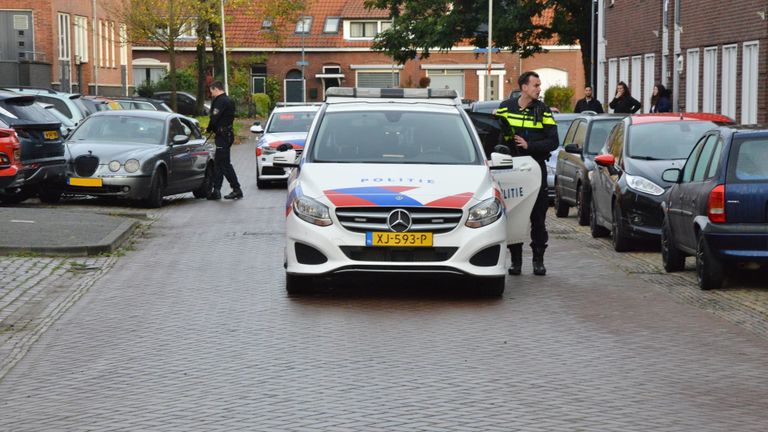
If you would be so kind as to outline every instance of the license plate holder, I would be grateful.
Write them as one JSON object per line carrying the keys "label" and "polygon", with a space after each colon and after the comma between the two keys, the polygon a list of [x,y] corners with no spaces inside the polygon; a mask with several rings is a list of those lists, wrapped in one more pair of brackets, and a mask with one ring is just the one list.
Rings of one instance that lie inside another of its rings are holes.
{"label": "license plate holder", "polygon": [[68,177],[67,182],[70,186],[89,187],[103,187],[103,180],[100,178],[84,178]]}
{"label": "license plate holder", "polygon": [[433,247],[433,233],[429,232],[366,232],[366,246],[375,247]]}
{"label": "license plate holder", "polygon": [[47,140],[55,140],[59,138],[59,134],[58,131],[44,131],[44,138]]}

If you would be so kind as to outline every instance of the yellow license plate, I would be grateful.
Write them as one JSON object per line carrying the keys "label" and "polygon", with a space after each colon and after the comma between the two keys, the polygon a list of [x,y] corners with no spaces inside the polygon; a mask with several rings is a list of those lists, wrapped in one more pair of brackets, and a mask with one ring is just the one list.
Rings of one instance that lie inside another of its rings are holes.
{"label": "yellow license plate", "polygon": [[366,246],[410,247],[429,247],[433,245],[433,233],[427,232],[366,232]]}
{"label": "yellow license plate", "polygon": [[44,131],[44,138],[47,140],[55,140],[59,138],[59,134],[58,131]]}
{"label": "yellow license plate", "polygon": [[70,177],[68,180],[68,184],[71,186],[94,187],[103,187],[103,182],[101,178],[74,178]]}

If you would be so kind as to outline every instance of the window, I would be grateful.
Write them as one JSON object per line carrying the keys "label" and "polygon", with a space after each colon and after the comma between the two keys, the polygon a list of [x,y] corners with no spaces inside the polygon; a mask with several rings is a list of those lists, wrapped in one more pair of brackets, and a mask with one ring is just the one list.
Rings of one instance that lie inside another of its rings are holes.
{"label": "window", "polygon": [[736,117],[736,84],[737,78],[736,74],[737,70],[737,45],[729,45],[723,47],[722,71],[721,110],[721,114],[734,118]]}
{"label": "window", "polygon": [[646,108],[646,112],[650,112],[651,106],[650,100],[655,82],[655,54],[646,54],[644,60],[644,75],[643,98],[642,104]]}
{"label": "window", "polygon": [[295,33],[309,33],[311,29],[312,21],[312,17],[310,16],[304,16],[306,17],[301,17],[297,22],[295,30]]}
{"label": "window", "polygon": [[78,58],[81,63],[87,63],[88,61],[88,18],[81,16],[74,16],[74,47],[77,62]]}
{"label": "window", "polygon": [[616,126],[612,131],[606,143],[608,147],[608,152],[613,155],[617,162],[621,156],[624,138],[624,124],[622,123]]}
{"label": "window", "polygon": [[119,28],[120,50],[121,61],[120,65],[127,65],[128,54],[127,41],[127,28],[125,24],[120,24]]}
{"label": "window", "polygon": [[614,58],[609,60],[608,65],[608,92],[607,101],[610,102],[613,98],[615,94],[618,81],[617,76],[617,72],[618,60]]}
{"label": "window", "polygon": [[272,22],[270,18],[265,18],[262,22],[262,28],[265,29],[271,29],[272,25]]}
{"label": "window", "polygon": [[620,58],[619,63],[619,77],[620,81],[627,83],[630,81],[629,78],[629,58]]}
{"label": "window", "polygon": [[262,76],[254,76],[252,77],[253,89],[253,93],[266,93],[266,84],[265,82],[266,78]]}
{"label": "window", "polygon": [[699,158],[699,155],[707,139],[707,136],[703,136],[697,143],[691,153],[683,169],[682,182],[690,182],[693,176],[694,168],[696,165]]}
{"label": "window", "polygon": [[390,28],[392,24],[391,21],[350,21],[347,23],[348,27],[348,31],[345,31],[345,38],[350,39],[373,39],[377,34]]}
{"label": "window", "polygon": [[98,23],[97,37],[98,41],[98,63],[100,67],[104,67],[104,40],[103,42],[104,34],[104,24],[102,20],[99,20]]}
{"label": "window", "polygon": [[183,23],[179,29],[178,39],[196,39],[197,37],[196,26],[197,28],[197,20],[194,18],[189,18],[189,20]]}
{"label": "window", "polygon": [[[764,139],[749,139],[739,143],[737,151],[738,155],[735,159],[735,167],[731,164],[731,171],[735,173],[729,176],[729,182],[734,175],[736,180],[745,181],[758,181],[765,182],[768,178],[768,164],[764,163],[768,156],[768,142]],[[733,155],[733,149],[731,154]],[[728,159],[734,159],[733,157]]]}
{"label": "window", "polygon": [[746,124],[753,124],[757,123],[757,112],[758,102],[757,98],[758,92],[758,51],[759,45],[757,41],[745,42],[743,47],[742,70],[742,84],[741,89],[742,93],[741,104],[741,123]]}
{"label": "window", "polygon": [[717,85],[716,79],[717,75],[717,47],[704,48],[703,88],[703,112],[717,112],[716,107]]}
{"label": "window", "polygon": [[196,139],[201,139],[202,135],[196,125],[189,120],[184,118],[180,119],[183,124],[185,131],[189,131],[187,135],[191,140]]}
{"label": "window", "polygon": [[58,43],[59,47],[58,51],[60,60],[70,60],[70,15],[59,13],[58,16]]}
{"label": "window", "polygon": [[641,78],[642,60],[642,56],[636,56],[631,58],[631,93],[638,99],[642,99],[642,93],[641,89],[642,83]]}
{"label": "window", "polygon": [[689,49],[687,53],[686,90],[685,111],[692,112],[698,112],[699,108],[699,49]]}
{"label": "window", "polygon": [[338,30],[340,19],[339,17],[327,17],[325,23],[323,31],[325,33],[338,33]]}
{"label": "window", "polygon": [[717,142],[712,157],[710,164],[709,169],[705,178],[708,179],[713,178],[717,173],[718,168],[721,160],[721,156],[723,145],[723,141],[721,137]]}
{"label": "window", "polygon": [[170,124],[168,142],[172,142],[174,137],[177,135],[183,135],[188,136],[185,129],[178,118],[173,118]]}
{"label": "window", "polygon": [[692,182],[699,182],[704,180],[714,148],[717,139],[717,135],[709,135],[707,138],[695,167]]}
{"label": "window", "polygon": [[60,99],[41,95],[36,95],[35,98],[40,101],[46,103],[52,104],[56,110],[60,111],[64,115],[69,118],[74,117],[71,111],[65,102]]}
{"label": "window", "polygon": [[571,125],[565,135],[563,143],[566,144],[576,143],[575,142],[574,136],[576,135],[576,130],[583,121],[576,120],[572,125]]}
{"label": "window", "polygon": [[108,41],[109,45],[110,67],[115,68],[115,21],[110,21],[109,24],[109,39]]}
{"label": "window", "polygon": [[586,140],[587,127],[586,123],[582,121],[578,126],[574,138],[574,142],[579,145],[582,149]]}

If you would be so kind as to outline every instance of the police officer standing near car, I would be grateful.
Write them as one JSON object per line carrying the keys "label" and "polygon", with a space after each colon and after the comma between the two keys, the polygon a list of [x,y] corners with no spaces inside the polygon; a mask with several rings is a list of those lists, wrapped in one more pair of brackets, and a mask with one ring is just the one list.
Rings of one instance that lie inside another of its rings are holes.
{"label": "police officer standing near car", "polygon": [[[517,154],[530,156],[539,164],[541,171],[541,186],[530,217],[531,227],[531,242],[533,270],[535,275],[545,275],[544,254],[549,239],[545,224],[548,206],[546,161],[559,144],[557,127],[550,108],[538,98],[541,92],[541,81],[537,73],[529,71],[519,76],[518,83],[521,93],[520,98],[513,98],[503,101],[495,114],[507,122],[509,128],[504,138],[508,146],[515,148]],[[511,266],[508,271],[510,275],[521,275],[522,259],[522,243],[508,245],[512,257]]]}
{"label": "police officer standing near car", "polygon": [[214,161],[214,169],[213,189],[207,198],[211,200],[218,200],[222,198],[220,190],[225,176],[233,191],[223,198],[228,199],[240,199],[244,197],[230,158],[231,148],[234,142],[234,136],[233,123],[235,115],[235,103],[224,93],[223,84],[219,81],[214,81],[210,86],[210,92],[214,98],[211,105],[210,118],[209,124],[206,130],[209,133],[215,133],[215,139],[216,149]]}

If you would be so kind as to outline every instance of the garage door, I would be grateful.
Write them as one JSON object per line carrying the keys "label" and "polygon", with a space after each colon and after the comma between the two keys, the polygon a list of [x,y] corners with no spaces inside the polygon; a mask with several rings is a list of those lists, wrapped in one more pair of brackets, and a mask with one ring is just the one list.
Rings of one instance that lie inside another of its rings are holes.
{"label": "garage door", "polygon": [[378,88],[390,88],[399,86],[400,79],[399,78],[399,72],[394,72],[394,78],[391,70],[386,72],[357,72],[357,87]]}
{"label": "garage door", "polygon": [[435,89],[452,89],[456,91],[460,98],[464,96],[464,75],[433,75],[429,74],[430,82],[429,87]]}

